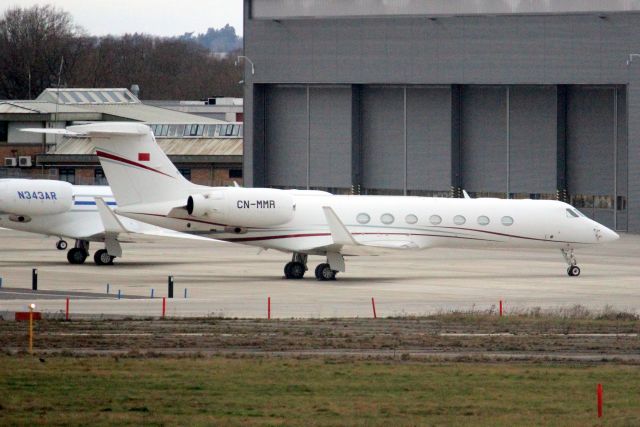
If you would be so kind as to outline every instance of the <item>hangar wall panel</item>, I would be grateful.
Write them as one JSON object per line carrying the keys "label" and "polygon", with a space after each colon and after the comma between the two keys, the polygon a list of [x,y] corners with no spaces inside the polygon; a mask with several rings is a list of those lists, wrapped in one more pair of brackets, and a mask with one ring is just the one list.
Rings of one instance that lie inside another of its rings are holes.
{"label": "hangar wall panel", "polygon": [[[575,198],[576,195],[614,197],[614,171],[614,90],[610,88],[583,88],[574,86],[570,88],[568,99],[567,177],[569,193]],[[588,198],[584,206],[578,205],[582,212],[609,227],[614,227],[613,206],[605,207],[603,202]]]}
{"label": "hangar wall panel", "polygon": [[449,191],[451,184],[451,88],[413,88],[409,87],[407,91],[407,189],[412,190]]}
{"label": "hangar wall panel", "polygon": [[307,181],[307,122],[306,89],[302,87],[272,86],[267,88],[266,99],[266,185],[271,186],[306,187]]}
{"label": "hangar wall panel", "polygon": [[404,158],[403,95],[403,88],[391,87],[368,87],[364,86],[362,94],[362,144],[363,184],[366,189],[389,189],[402,190],[404,185],[405,156]]}
{"label": "hangar wall panel", "polygon": [[310,186],[326,188],[351,188],[351,88],[328,88],[310,87]]}
{"label": "hangar wall panel", "polygon": [[569,92],[568,115],[568,185],[571,193],[596,195],[605,194],[611,194],[613,189],[613,147],[614,125],[613,121],[614,109],[614,97],[612,89],[586,88],[571,87]]}
{"label": "hangar wall panel", "polygon": [[557,121],[556,107],[557,101],[556,87],[524,87],[514,86],[509,88],[509,104],[510,108],[509,121],[509,193],[539,193],[556,194],[556,171],[557,137],[556,133]]}
{"label": "hangar wall panel", "polygon": [[502,87],[472,87],[463,87],[462,100],[462,133],[461,146],[462,180],[463,186],[467,191],[478,192],[507,192],[507,138],[506,89]]}

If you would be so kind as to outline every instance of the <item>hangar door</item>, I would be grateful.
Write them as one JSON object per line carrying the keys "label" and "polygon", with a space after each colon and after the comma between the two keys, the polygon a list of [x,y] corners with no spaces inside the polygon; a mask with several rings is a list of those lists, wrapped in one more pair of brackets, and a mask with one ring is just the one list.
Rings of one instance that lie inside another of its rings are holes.
{"label": "hangar door", "polygon": [[270,85],[266,91],[265,113],[266,119],[266,180],[267,186],[286,188],[317,188],[333,190],[350,189],[351,185],[351,89],[347,87],[340,87],[296,85]]}
{"label": "hangar door", "polygon": [[479,196],[552,199],[556,198],[557,176],[557,90],[555,86],[467,86],[462,89],[461,106],[461,171],[463,188]]}
{"label": "hangar door", "polygon": [[364,86],[362,93],[362,159],[364,192],[371,194],[399,194],[430,195],[442,193],[447,194],[451,185],[451,87],[413,86]]}
{"label": "hangar door", "polygon": [[578,208],[586,215],[607,226],[621,230],[626,229],[626,103],[624,90],[616,87],[586,87],[574,86],[569,89],[568,96],[567,125],[567,180],[571,203]]}

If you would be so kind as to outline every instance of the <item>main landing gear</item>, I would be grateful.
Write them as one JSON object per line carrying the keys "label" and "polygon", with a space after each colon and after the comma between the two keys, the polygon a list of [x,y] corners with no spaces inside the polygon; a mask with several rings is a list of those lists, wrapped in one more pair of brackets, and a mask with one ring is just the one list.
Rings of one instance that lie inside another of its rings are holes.
{"label": "main landing gear", "polygon": [[284,269],[285,277],[286,279],[290,279],[297,280],[302,279],[304,275],[307,270],[307,260],[308,256],[305,254],[293,253],[292,257],[292,261],[286,264]]}
{"label": "main landing gear", "polygon": [[[74,247],[68,251],[67,256],[68,262],[71,264],[83,264],[89,255],[89,242],[84,240],[76,240]],[[112,265],[115,258],[115,256],[109,255],[106,249],[100,249],[94,253],[94,263],[99,266],[104,265]],[[59,245],[63,241],[66,249],[66,243],[61,239],[56,246],[60,249]]]}
{"label": "main landing gear", "polygon": [[[327,262],[319,264],[315,270],[315,276],[317,280],[322,281],[335,280],[336,276],[339,271],[345,271],[344,259],[340,253],[327,253]],[[307,264],[307,260],[308,256],[306,254],[294,253],[290,262],[285,265],[284,271],[286,279],[293,279],[298,280],[303,278],[305,273],[308,269]]]}
{"label": "main landing gear", "polygon": [[580,268],[577,265],[577,261],[575,257],[573,252],[573,248],[566,249],[561,249],[561,251],[565,260],[569,266],[566,273],[570,276],[579,276],[581,272]]}

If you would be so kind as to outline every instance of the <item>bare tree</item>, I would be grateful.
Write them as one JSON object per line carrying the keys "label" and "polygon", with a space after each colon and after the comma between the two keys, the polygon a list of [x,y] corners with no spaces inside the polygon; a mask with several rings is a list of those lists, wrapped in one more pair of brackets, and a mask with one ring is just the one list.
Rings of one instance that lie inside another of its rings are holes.
{"label": "bare tree", "polygon": [[0,19],[0,91],[0,98],[30,98],[57,83],[61,58],[64,57],[63,80],[68,80],[87,46],[87,40],[82,29],[74,24],[71,15],[48,5],[46,6],[36,6],[26,9],[18,7],[6,10]]}

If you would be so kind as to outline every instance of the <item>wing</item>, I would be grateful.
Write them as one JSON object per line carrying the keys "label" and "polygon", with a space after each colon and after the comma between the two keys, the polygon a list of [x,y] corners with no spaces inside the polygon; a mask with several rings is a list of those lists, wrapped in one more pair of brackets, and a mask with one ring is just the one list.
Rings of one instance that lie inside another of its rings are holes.
{"label": "wing", "polygon": [[375,255],[392,252],[397,250],[418,249],[419,247],[416,243],[402,236],[383,240],[364,240],[358,241],[339,218],[335,212],[331,207],[325,206],[323,209],[327,222],[333,243],[328,245],[307,248],[306,251],[311,252],[337,252],[346,255]]}
{"label": "wing", "polygon": [[107,242],[109,236],[115,236],[115,239],[120,242],[127,242],[152,241],[158,238],[175,238],[205,241],[213,241],[223,243],[228,243],[223,241],[208,238],[167,229],[147,224],[131,219],[119,216],[109,208],[102,198],[96,197],[96,204],[104,228]]}

